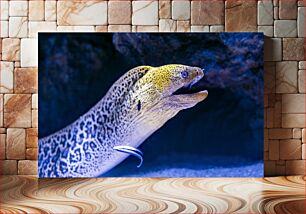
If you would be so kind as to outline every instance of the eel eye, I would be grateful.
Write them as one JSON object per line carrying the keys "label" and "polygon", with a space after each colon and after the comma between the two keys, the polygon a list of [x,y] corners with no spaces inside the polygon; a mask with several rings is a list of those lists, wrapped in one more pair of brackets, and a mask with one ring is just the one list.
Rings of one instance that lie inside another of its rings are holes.
{"label": "eel eye", "polygon": [[181,73],[181,77],[185,79],[188,77],[188,72],[186,71],[182,71]]}

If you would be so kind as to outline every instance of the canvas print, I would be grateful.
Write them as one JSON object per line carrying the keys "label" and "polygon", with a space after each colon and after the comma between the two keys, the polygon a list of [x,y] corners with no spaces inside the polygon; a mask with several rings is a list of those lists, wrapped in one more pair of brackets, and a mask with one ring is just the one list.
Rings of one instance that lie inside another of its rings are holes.
{"label": "canvas print", "polygon": [[39,142],[38,173],[40,178],[65,177],[257,177],[263,176],[263,130],[264,126],[263,97],[263,49],[264,37],[262,33],[39,33]]}

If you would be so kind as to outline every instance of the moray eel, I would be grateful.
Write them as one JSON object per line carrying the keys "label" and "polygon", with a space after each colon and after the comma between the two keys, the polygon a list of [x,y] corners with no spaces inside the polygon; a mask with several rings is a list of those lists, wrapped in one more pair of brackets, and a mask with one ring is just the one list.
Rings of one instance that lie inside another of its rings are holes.
{"label": "moray eel", "polygon": [[167,121],[176,115],[180,111],[194,106],[206,98],[209,93],[205,90],[194,93],[181,93],[182,89],[190,87],[201,79],[204,75],[204,71],[200,68],[176,64],[171,64],[158,67],[144,66],[140,66],[130,70],[115,82],[103,98],[86,113],[74,122],[61,130],[57,132],[39,140],[39,150],[38,165],[39,177],[96,177],[110,170],[124,160],[130,154],[141,155],[136,148],[150,136],[154,132],[164,125]]}

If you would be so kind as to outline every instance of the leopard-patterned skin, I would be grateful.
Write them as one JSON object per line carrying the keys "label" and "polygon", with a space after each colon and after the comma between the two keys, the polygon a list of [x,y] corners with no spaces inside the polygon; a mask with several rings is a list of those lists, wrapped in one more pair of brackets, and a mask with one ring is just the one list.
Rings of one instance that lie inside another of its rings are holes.
{"label": "leopard-patterned skin", "polygon": [[[73,123],[65,128],[49,136],[39,140],[39,150],[38,165],[39,177],[91,177],[101,175],[115,166],[125,159],[128,155],[115,151],[112,147],[122,145],[129,145],[135,147],[139,146],[144,140],[182,109],[189,108],[206,98],[208,92],[201,92],[189,95],[172,95],[173,92],[182,87],[199,80],[203,75],[203,71],[199,68],[181,65],[167,65],[159,67],[140,66],[130,70],[118,80],[113,85],[102,99],[92,108]],[[188,77],[182,78],[183,71],[188,73]]]}

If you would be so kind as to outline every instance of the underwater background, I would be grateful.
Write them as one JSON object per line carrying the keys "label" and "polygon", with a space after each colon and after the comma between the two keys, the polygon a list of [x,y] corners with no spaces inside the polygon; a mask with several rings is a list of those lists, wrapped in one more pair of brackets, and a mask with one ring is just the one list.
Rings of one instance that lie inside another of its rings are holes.
{"label": "underwater background", "polygon": [[263,45],[264,37],[262,33],[39,33],[39,138],[44,137],[61,129],[73,122],[98,102],[117,79],[130,69],[140,65],[157,66],[176,63],[200,67],[206,69],[205,77],[199,82],[209,93],[207,99],[190,109],[182,111],[147,139],[139,148],[144,154],[144,162],[140,169],[136,167],[139,160],[131,156],[103,176],[146,177],[259,177],[263,176],[263,130],[264,126],[263,89]]}

